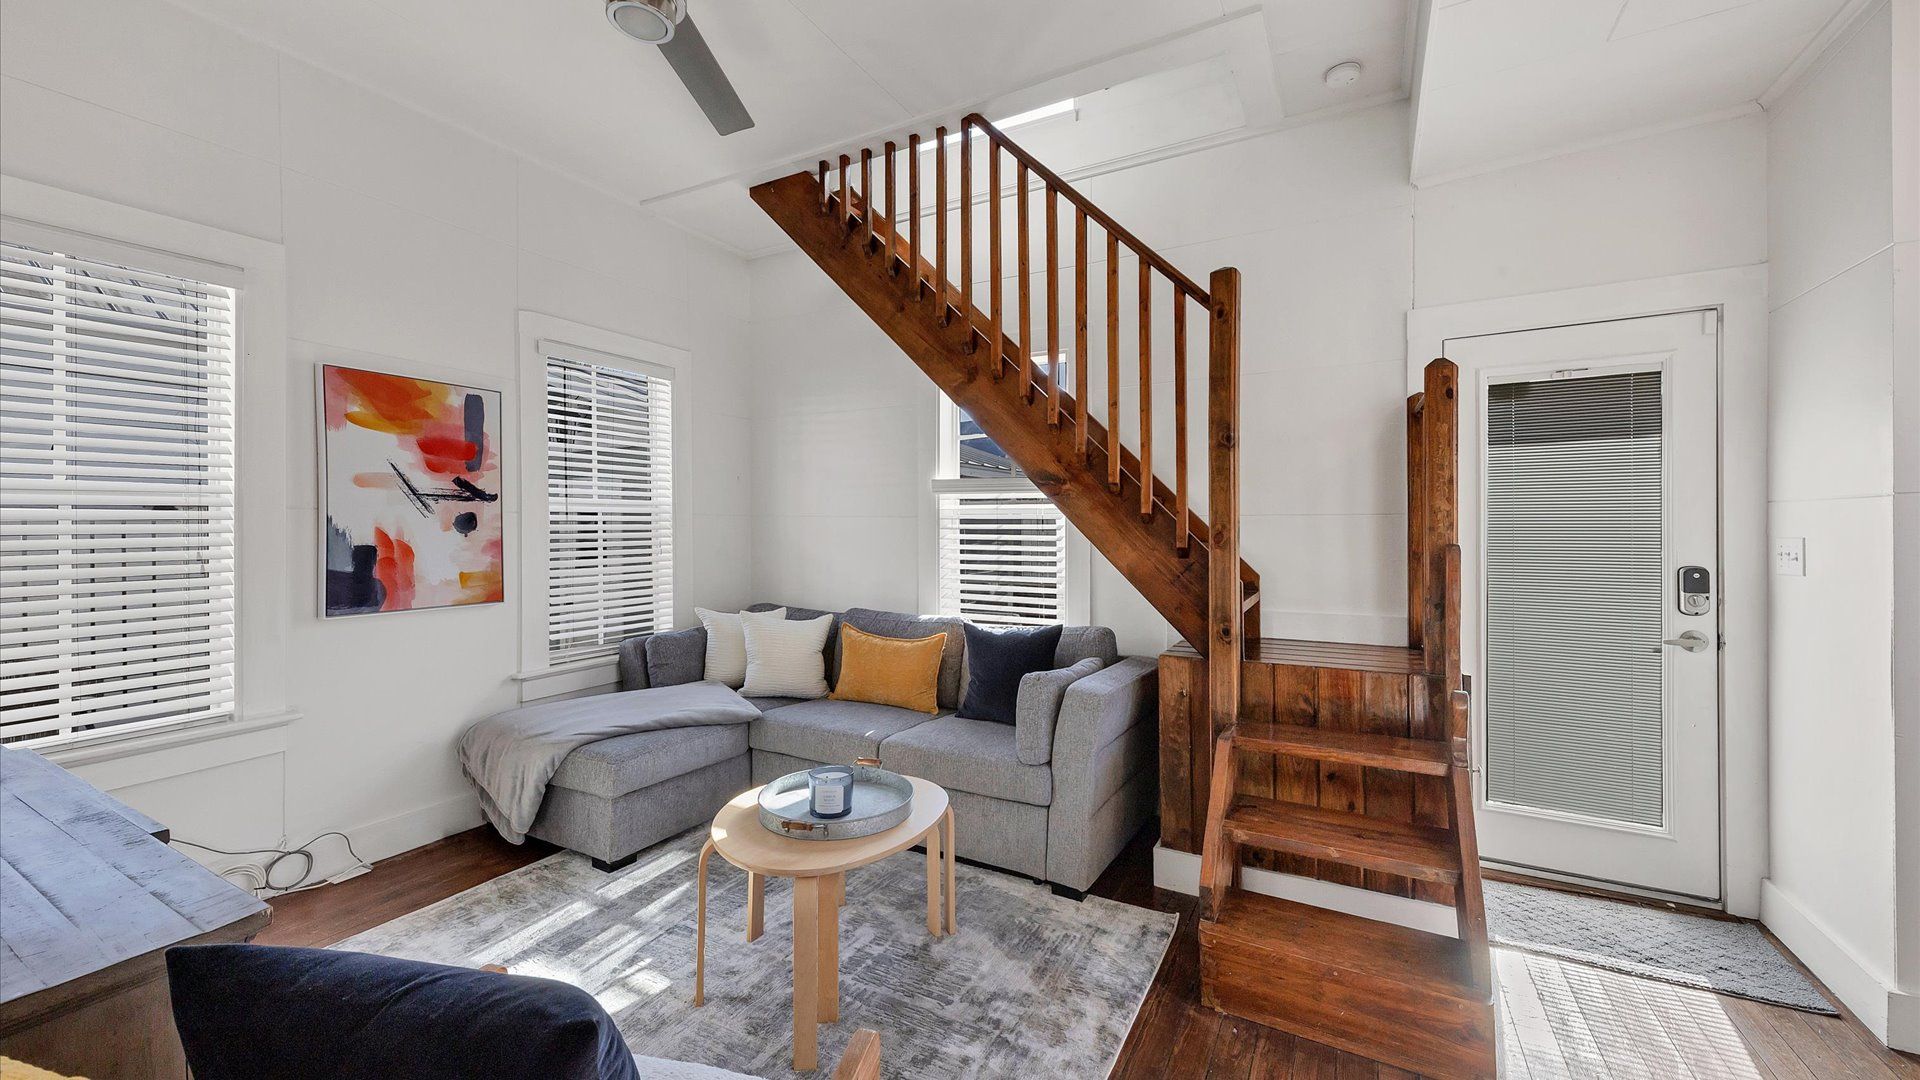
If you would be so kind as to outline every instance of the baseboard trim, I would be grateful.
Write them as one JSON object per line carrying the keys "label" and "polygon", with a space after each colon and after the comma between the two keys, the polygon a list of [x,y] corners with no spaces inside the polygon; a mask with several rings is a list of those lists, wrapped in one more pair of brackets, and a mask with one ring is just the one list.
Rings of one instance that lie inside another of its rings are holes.
{"label": "baseboard trim", "polygon": [[1761,921],[1879,1040],[1888,1043],[1890,999],[1897,993],[1829,932],[1805,907],[1768,877],[1761,882]]}
{"label": "baseboard trim", "polygon": [[[485,823],[476,797],[463,795],[359,826],[342,830],[352,838],[354,850],[369,863],[374,863]],[[314,869],[313,880],[321,880],[346,871],[354,865],[343,845],[327,845],[323,860]]]}
{"label": "baseboard trim", "polygon": [[[1453,937],[1458,930],[1452,907],[1317,880],[1296,875],[1277,873],[1248,867],[1242,870],[1241,885],[1248,891]],[[1155,887],[1192,895],[1198,894],[1200,860],[1197,855],[1170,849],[1156,843],[1153,853]]]}

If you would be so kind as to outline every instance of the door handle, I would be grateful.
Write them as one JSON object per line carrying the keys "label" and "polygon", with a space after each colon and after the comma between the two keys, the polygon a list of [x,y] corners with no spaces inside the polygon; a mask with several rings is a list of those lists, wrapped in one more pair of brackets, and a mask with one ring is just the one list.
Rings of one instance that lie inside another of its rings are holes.
{"label": "door handle", "polygon": [[[1678,647],[1690,653],[1696,653],[1705,651],[1712,647],[1712,643],[1706,635],[1699,631],[1689,630],[1675,638],[1663,640],[1663,645]],[[1660,651],[1658,646],[1653,651]]]}

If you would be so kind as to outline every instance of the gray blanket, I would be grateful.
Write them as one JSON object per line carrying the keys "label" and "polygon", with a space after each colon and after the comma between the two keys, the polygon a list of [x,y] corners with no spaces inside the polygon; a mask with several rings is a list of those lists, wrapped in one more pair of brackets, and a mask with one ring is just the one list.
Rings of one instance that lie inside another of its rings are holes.
{"label": "gray blanket", "polygon": [[759,717],[759,711],[729,688],[711,681],[561,700],[503,711],[473,724],[460,737],[458,751],[462,769],[478,791],[484,813],[504,838],[515,844],[522,843],[543,802],[548,783],[569,752],[587,743],[635,732],[684,727],[747,723]]}

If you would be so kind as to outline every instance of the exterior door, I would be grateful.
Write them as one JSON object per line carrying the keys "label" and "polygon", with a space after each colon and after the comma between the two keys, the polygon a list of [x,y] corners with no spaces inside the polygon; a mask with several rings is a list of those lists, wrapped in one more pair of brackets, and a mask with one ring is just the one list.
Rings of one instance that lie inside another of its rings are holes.
{"label": "exterior door", "polygon": [[1477,579],[1463,606],[1463,659],[1475,690],[1477,824],[1483,859],[1513,869],[1708,902],[1722,899],[1719,683],[1718,312],[1699,311],[1449,340],[1446,354],[1461,367],[1460,498],[1464,568]]}

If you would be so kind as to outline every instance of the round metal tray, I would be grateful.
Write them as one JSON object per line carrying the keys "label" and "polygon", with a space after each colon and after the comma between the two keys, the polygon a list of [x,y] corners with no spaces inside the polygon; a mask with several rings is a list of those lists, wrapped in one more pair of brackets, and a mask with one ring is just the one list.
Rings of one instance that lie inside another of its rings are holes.
{"label": "round metal tray", "polygon": [[809,810],[808,771],[793,772],[765,785],[759,795],[759,818],[763,827],[776,834],[798,839],[817,840],[847,839],[874,835],[896,826],[909,817],[913,788],[906,778],[876,766],[858,764],[846,766],[854,775],[850,794],[851,812],[845,817],[827,819],[816,817]]}

